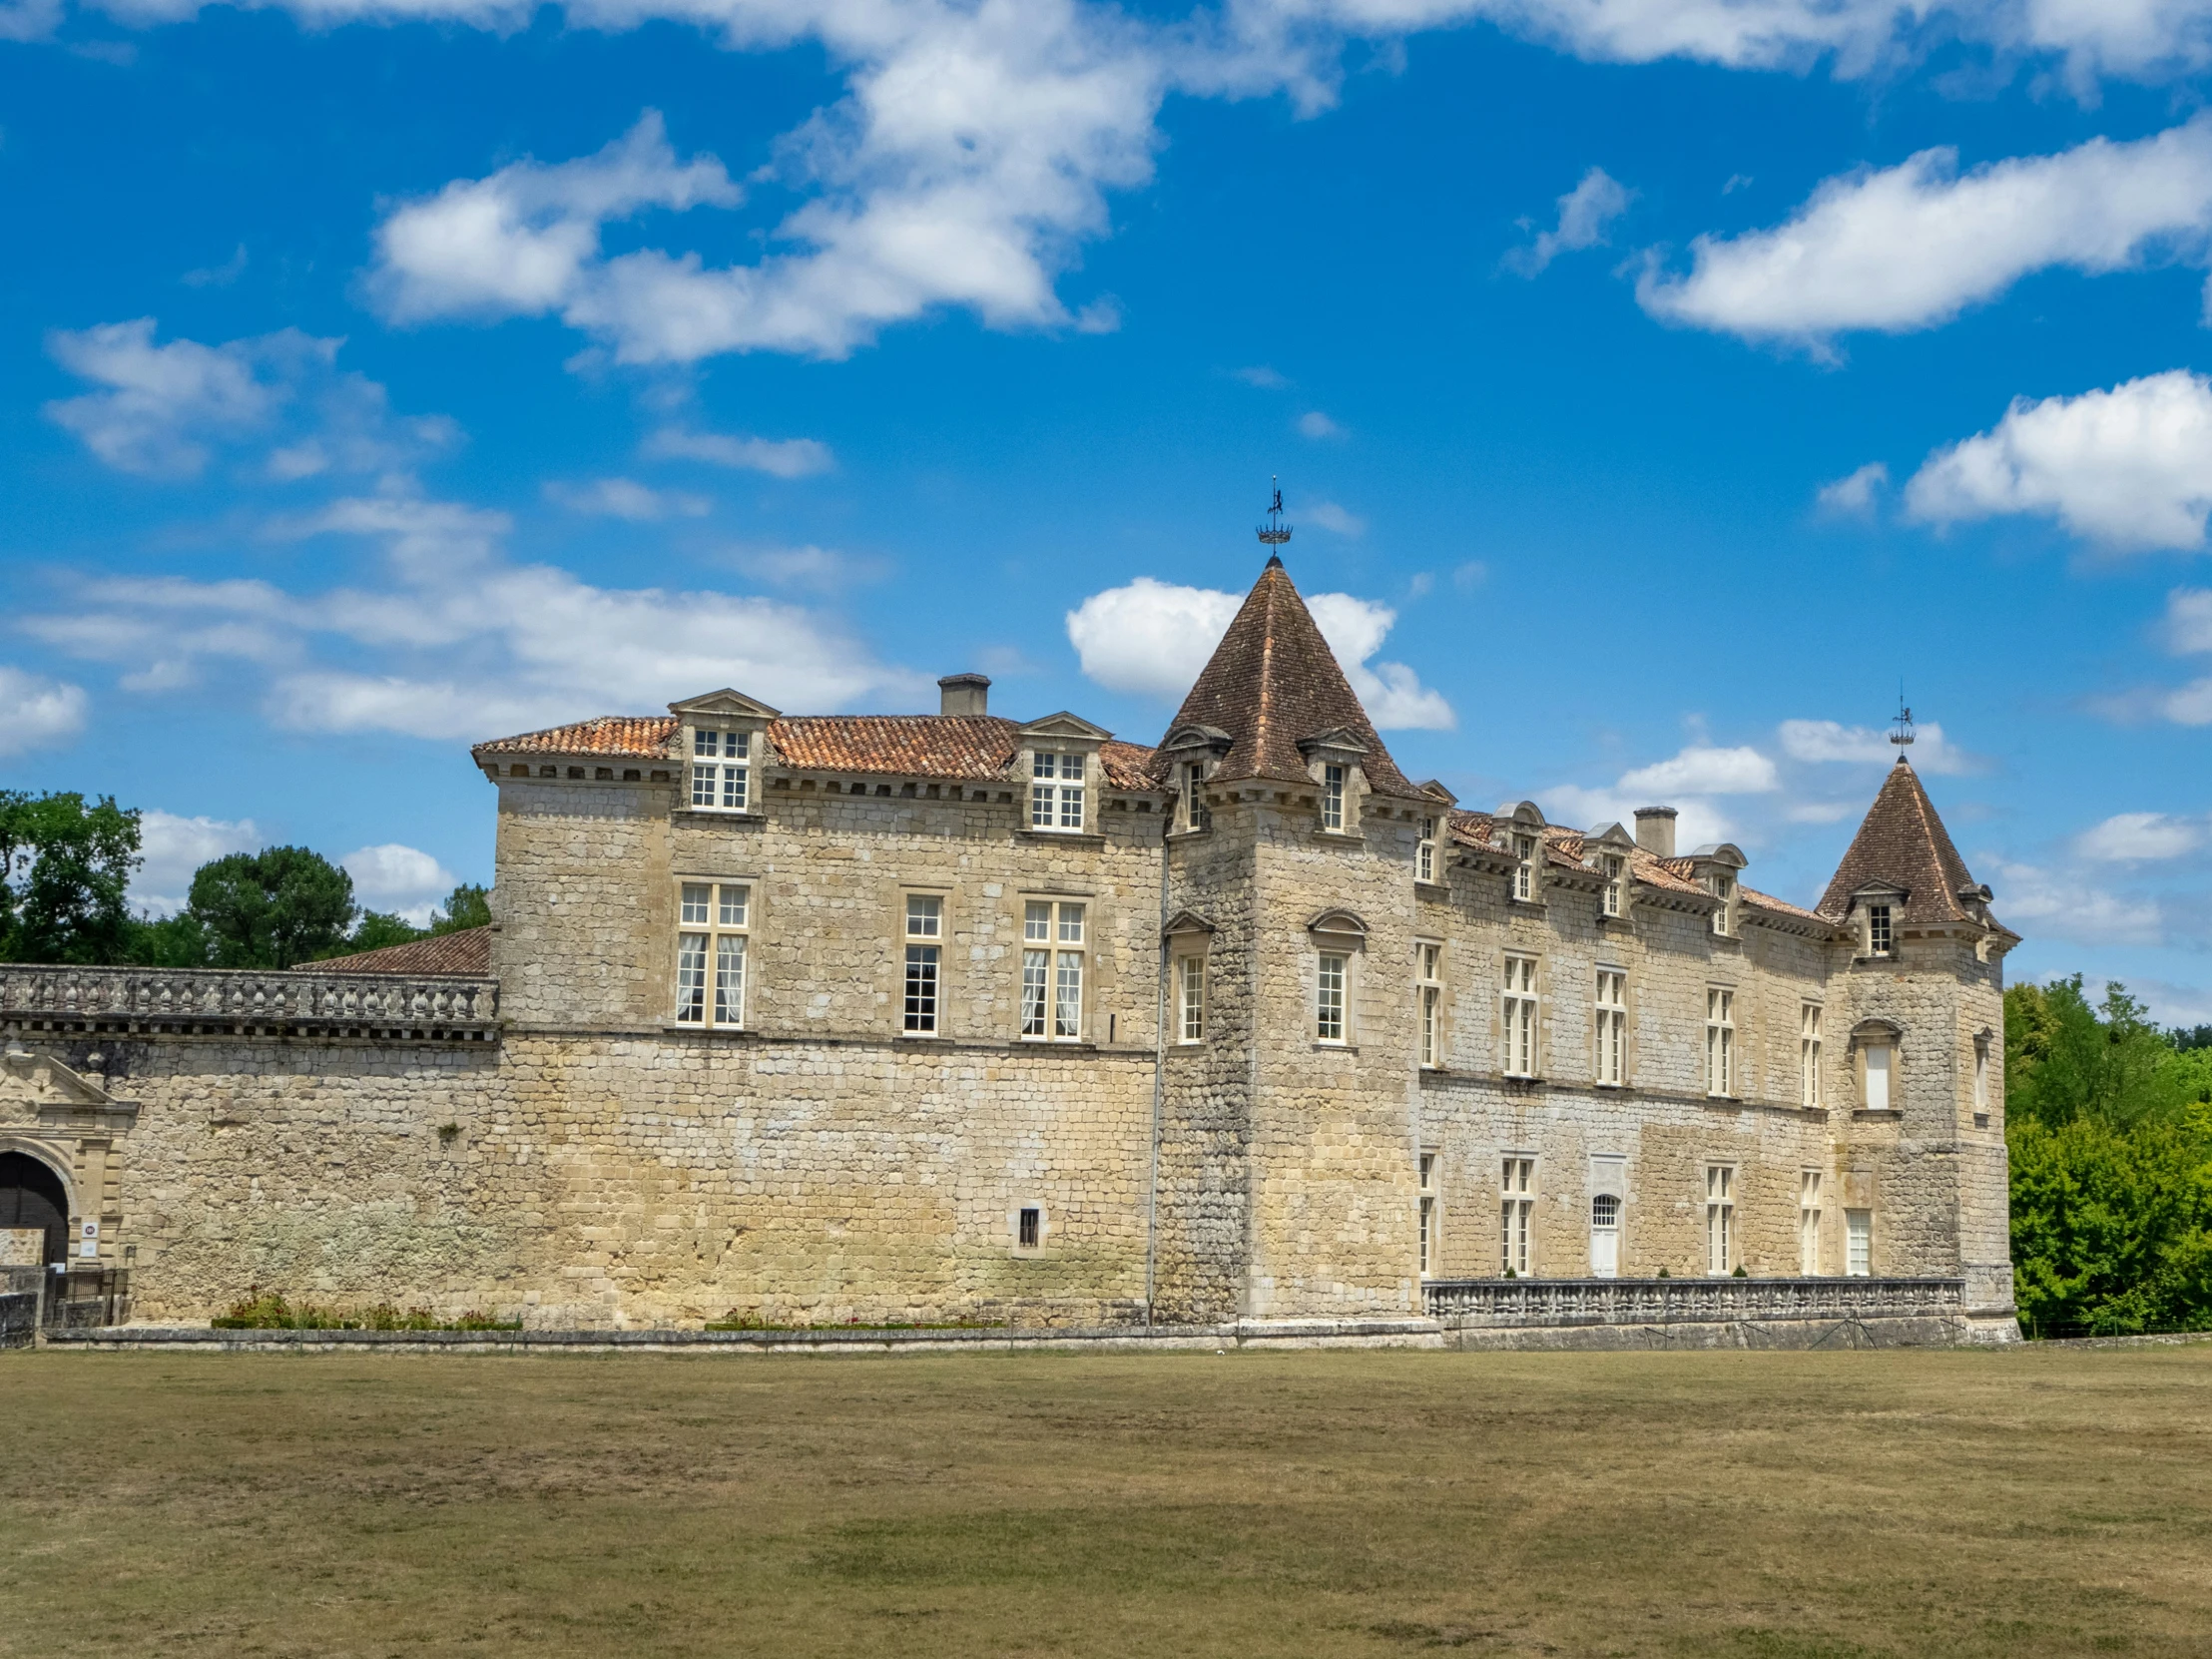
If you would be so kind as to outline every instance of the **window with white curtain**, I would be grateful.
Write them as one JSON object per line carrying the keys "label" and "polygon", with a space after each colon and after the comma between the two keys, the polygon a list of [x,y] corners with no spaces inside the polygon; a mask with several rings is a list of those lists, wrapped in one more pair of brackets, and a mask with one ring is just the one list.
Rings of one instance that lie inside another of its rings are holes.
{"label": "window with white curtain", "polygon": [[1087,904],[1062,900],[1027,900],[1024,905],[1021,1035],[1030,1040],[1078,1041],[1083,1033],[1083,999],[1087,946]]}
{"label": "window with white curtain", "polygon": [[751,910],[751,882],[682,881],[679,885],[679,923],[676,1022],[704,1027],[743,1027],[745,1015],[747,953]]}

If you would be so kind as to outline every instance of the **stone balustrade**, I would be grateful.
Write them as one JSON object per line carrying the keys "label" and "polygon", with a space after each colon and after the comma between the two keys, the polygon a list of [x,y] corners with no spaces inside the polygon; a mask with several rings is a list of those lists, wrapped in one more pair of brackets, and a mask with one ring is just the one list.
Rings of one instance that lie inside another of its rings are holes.
{"label": "stone balustrade", "polygon": [[1846,1278],[1531,1279],[1431,1281],[1422,1286],[1428,1315],[1467,1328],[1556,1328],[1590,1326],[1962,1318],[1966,1311],[1962,1278]]}
{"label": "stone balustrade", "polygon": [[0,964],[0,1027],[26,1032],[260,1036],[487,1041],[497,1033],[499,990],[492,978],[316,972],[311,965],[282,971]]}

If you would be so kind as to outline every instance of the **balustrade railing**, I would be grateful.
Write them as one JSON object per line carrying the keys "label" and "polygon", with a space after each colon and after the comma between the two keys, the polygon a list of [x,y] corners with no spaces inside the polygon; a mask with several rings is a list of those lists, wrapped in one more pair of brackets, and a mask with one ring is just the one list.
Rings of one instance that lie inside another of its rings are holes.
{"label": "balustrade railing", "polygon": [[1470,1326],[1544,1326],[1961,1316],[1965,1308],[1962,1278],[1850,1278],[1531,1279],[1432,1281],[1423,1286],[1428,1315]]}
{"label": "balustrade railing", "polygon": [[447,1033],[459,1039],[489,1033],[498,1023],[497,981],[473,977],[319,973],[308,967],[285,971],[60,966],[0,964],[0,1023],[143,1031],[270,1030]]}

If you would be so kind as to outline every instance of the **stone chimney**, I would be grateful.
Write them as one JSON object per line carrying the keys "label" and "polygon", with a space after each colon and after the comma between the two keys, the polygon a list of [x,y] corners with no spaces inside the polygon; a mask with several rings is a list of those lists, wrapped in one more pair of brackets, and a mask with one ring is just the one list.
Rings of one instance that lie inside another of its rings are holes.
{"label": "stone chimney", "polygon": [[1635,810],[1635,840],[1641,848],[1659,857],[1668,858],[1675,856],[1677,809],[1669,807],[1650,807]]}
{"label": "stone chimney", "polygon": [[991,683],[988,677],[979,673],[959,673],[940,678],[938,682],[941,698],[940,714],[944,716],[983,716],[987,714],[988,689]]}

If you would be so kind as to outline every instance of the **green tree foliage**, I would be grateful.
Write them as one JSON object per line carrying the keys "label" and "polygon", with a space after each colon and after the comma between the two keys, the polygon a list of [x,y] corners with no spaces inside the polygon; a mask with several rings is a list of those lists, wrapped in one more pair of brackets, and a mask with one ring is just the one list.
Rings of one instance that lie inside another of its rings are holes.
{"label": "green tree foliage", "polygon": [[2212,1326],[2212,1050],[2159,1030],[2122,986],[2109,985],[2099,1005],[2089,1003],[2078,976],[2046,985],[2020,984],[2006,991],[2006,1111],[2011,1170],[2012,1252],[2018,1305],[2031,1333],[2119,1333]]}
{"label": "green tree foliage", "polygon": [[488,889],[480,885],[463,882],[454,888],[446,901],[442,911],[432,919],[431,934],[442,934],[489,925],[491,921]]}
{"label": "green tree foliage", "polygon": [[0,790],[0,959],[30,962],[106,962],[119,958],[132,924],[126,897],[130,877],[139,864],[140,830],[138,812],[119,809],[111,797],[90,803],[78,793],[29,794]]}
{"label": "green tree foliage", "polygon": [[212,939],[212,964],[223,967],[282,968],[333,952],[346,940],[357,912],[349,874],[306,847],[278,846],[252,853],[235,853],[203,865],[194,875],[187,909],[204,925]]}
{"label": "green tree foliage", "polygon": [[441,909],[433,913],[428,928],[417,928],[396,914],[364,910],[351,935],[318,954],[324,957],[342,955],[404,943],[489,924],[488,890],[480,885],[465,883],[456,886]]}

